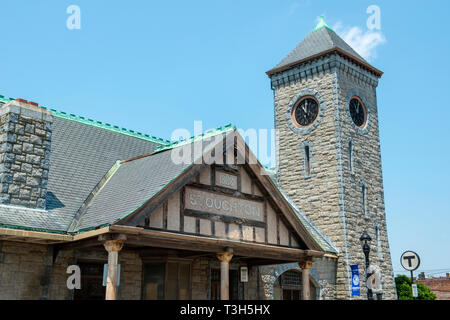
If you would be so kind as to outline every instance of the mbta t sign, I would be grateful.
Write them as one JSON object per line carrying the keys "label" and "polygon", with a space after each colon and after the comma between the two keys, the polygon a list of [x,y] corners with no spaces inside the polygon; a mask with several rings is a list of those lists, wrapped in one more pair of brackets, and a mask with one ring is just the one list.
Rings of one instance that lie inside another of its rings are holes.
{"label": "mbta t sign", "polygon": [[407,251],[402,254],[400,261],[401,259],[401,263],[402,267],[411,273],[411,279],[412,289],[414,300],[417,296],[418,298],[417,286],[414,282],[413,271],[417,269],[420,265],[420,259],[418,255],[415,252],[411,251]]}
{"label": "mbta t sign", "polygon": [[401,259],[401,264],[405,270],[409,271],[413,271],[417,269],[420,265],[420,259],[418,255],[415,252],[411,251],[407,251],[402,254]]}

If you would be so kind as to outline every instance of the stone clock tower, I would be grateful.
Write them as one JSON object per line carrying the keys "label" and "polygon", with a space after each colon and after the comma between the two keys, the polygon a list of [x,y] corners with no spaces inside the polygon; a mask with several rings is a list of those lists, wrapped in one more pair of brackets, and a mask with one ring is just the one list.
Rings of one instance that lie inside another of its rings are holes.
{"label": "stone clock tower", "polygon": [[365,230],[371,237],[370,263],[379,266],[382,272],[383,299],[395,299],[395,292],[392,266],[386,226],[377,105],[376,89],[382,72],[370,65],[341,38],[321,19],[317,27],[273,69],[267,72],[274,92],[274,106],[275,126],[279,134],[277,179],[280,186],[314,223],[323,232],[335,243],[339,250],[336,280],[336,299],[366,298],[365,285],[361,284],[361,297],[352,297],[351,264],[358,264],[361,281],[364,280],[365,262],[359,238]]}

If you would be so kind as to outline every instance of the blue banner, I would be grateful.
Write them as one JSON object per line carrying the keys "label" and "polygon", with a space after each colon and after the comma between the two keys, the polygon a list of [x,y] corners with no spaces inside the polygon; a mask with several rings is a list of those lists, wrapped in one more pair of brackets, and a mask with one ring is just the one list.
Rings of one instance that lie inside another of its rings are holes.
{"label": "blue banner", "polygon": [[352,296],[360,296],[360,280],[358,266],[357,264],[353,264],[355,265],[350,265],[352,272]]}

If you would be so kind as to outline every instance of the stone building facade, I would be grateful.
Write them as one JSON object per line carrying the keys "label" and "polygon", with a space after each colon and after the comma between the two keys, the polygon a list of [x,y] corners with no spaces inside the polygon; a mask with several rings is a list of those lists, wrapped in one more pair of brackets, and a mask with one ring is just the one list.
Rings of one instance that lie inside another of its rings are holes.
{"label": "stone building facade", "polygon": [[[395,299],[394,281],[386,226],[377,105],[376,90],[381,73],[366,63],[344,43],[340,43],[331,29],[324,24],[308,36],[288,57],[292,60],[300,47],[305,48],[314,37],[316,41],[329,37],[336,42],[330,48],[319,54],[299,58],[300,62],[292,64],[281,64],[269,72],[274,92],[275,126],[278,131],[278,163],[277,178],[281,187],[305,213],[339,248],[336,283],[336,299],[351,299],[351,264],[358,264],[362,270],[364,266],[364,257],[359,239],[365,230],[373,239],[370,257],[371,263],[379,265],[383,271],[383,284],[384,298]],[[315,98],[319,105],[319,114],[310,126],[303,128],[295,125],[292,115],[297,103],[307,96]],[[354,96],[361,99],[366,110],[365,124],[361,127],[355,125],[349,110],[350,101]],[[310,174],[305,175],[306,162],[308,162]],[[360,297],[365,296],[365,287]]]}
{"label": "stone building facade", "polygon": [[[365,230],[373,239],[370,260],[382,268],[384,299],[394,299],[395,294],[385,215],[376,92],[381,72],[368,64],[327,26],[322,23],[279,64],[268,72],[274,94],[274,120],[278,135],[278,165],[275,172],[266,173],[262,166],[249,160],[253,155],[235,127],[227,126],[186,141],[172,143],[130,130],[46,108],[25,100],[0,97],[0,299],[143,299],[353,299],[350,265],[359,264],[361,280],[364,281],[364,257],[358,239]],[[211,162],[174,163],[171,152],[195,149],[199,142],[202,147],[202,157]],[[79,266],[83,275],[80,288],[70,290],[67,284],[69,266]],[[350,104],[356,97],[359,102],[356,117],[364,110],[363,124],[358,124]],[[365,286],[361,285],[361,298],[365,298]],[[216,145],[211,149],[211,138]]]}

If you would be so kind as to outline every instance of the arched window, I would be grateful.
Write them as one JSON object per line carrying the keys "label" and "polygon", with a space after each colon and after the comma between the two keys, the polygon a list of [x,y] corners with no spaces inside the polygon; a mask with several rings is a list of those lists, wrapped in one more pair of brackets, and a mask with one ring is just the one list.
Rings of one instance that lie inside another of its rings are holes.
{"label": "arched window", "polygon": [[[274,300],[303,300],[302,293],[302,276],[301,271],[293,270],[288,270],[278,277],[278,279],[274,282],[273,287],[273,294]],[[310,280],[310,290],[311,294],[310,299],[316,299],[316,287],[314,283]]]}

